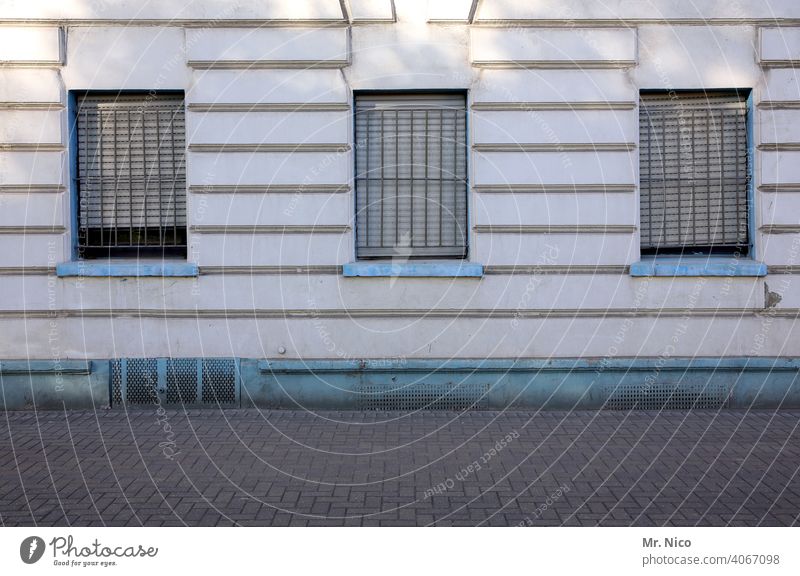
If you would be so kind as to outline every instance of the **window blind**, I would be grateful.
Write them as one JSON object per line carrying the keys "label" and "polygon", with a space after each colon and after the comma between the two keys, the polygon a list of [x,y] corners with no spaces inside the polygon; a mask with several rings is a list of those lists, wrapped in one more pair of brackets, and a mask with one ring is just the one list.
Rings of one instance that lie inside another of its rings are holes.
{"label": "window blind", "polygon": [[356,228],[358,257],[465,257],[467,248],[467,166],[466,143],[466,100],[464,94],[403,94],[357,95],[355,115],[356,151]]}
{"label": "window blind", "polygon": [[90,94],[79,98],[76,119],[79,246],[88,250],[116,248],[163,247],[186,247],[185,117],[183,96],[168,94],[152,95]]}
{"label": "window blind", "polygon": [[699,251],[746,249],[748,242],[748,191],[750,175],[748,149],[746,96],[734,91],[726,92],[709,92],[641,94],[640,103],[640,187],[641,247],[644,252],[688,250]]}

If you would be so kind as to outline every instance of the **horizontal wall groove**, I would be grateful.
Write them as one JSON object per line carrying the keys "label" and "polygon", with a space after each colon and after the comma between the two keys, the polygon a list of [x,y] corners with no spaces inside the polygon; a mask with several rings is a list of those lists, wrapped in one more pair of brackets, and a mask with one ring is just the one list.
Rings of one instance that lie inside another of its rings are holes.
{"label": "horizontal wall groove", "polygon": [[800,109],[800,101],[763,101],[758,104],[758,109],[769,110],[789,110]]}
{"label": "horizontal wall groove", "polygon": [[796,265],[769,265],[768,268],[768,274],[800,274],[800,266]]}
{"label": "horizontal wall groove", "polygon": [[61,62],[53,61],[0,61],[0,69],[5,68],[17,68],[46,69],[60,69],[62,65]]}
{"label": "horizontal wall groove", "polygon": [[48,102],[16,102],[0,102],[0,110],[13,110],[36,111],[61,111],[65,109],[65,106],[61,103],[56,102],[52,103]]}
{"label": "horizontal wall groove", "polygon": [[[630,266],[624,265],[520,265],[484,265],[484,275],[628,275]],[[199,266],[200,275],[341,275],[343,266],[331,265],[293,266],[289,265],[275,266],[224,266]],[[28,267],[0,267],[0,276],[35,275],[55,274],[55,267],[37,266]],[[769,273],[800,273],[800,266],[769,266]]]}
{"label": "horizontal wall groove", "polygon": [[55,266],[50,267],[44,266],[25,266],[21,267],[18,266],[14,267],[0,267],[0,276],[41,276],[54,275],[56,274],[56,270]]}
{"label": "horizontal wall groove", "polygon": [[540,319],[561,318],[574,319],[593,318],[597,319],[631,317],[679,318],[684,317],[737,318],[762,315],[794,319],[800,317],[800,308],[698,308],[690,309],[682,308],[646,308],[518,309],[396,309],[343,309],[182,309],[157,309],[135,308],[128,309],[84,308],[80,309],[0,310],[0,319],[99,318],[150,318],[173,319],[310,319],[397,318],[420,319],[455,318],[506,319]]}
{"label": "horizontal wall groove", "polygon": [[199,266],[200,275],[340,275],[343,267],[336,265],[296,266],[282,265],[284,266]]}
{"label": "horizontal wall groove", "polygon": [[[287,27],[314,28],[325,27],[344,28],[350,25],[346,19],[340,18],[301,19],[235,18],[228,19],[196,18],[181,19],[151,18],[134,19],[120,18],[116,19],[88,18],[8,18],[0,21],[0,26],[28,26],[32,27],[51,26],[146,26],[221,28],[258,28]],[[471,25],[478,27],[517,27],[550,28],[563,27],[567,29],[605,27],[628,27],[659,24],[663,25],[726,26],[757,25],[771,27],[785,27],[800,26],[800,18],[706,18],[617,18],[611,19],[522,18],[518,19],[476,19]],[[353,25],[378,23],[382,25],[396,20],[388,18],[375,18],[353,19]]]}
{"label": "horizontal wall groove", "polygon": [[757,149],[761,151],[770,151],[774,152],[791,151],[800,151],[800,143],[786,142],[781,142],[779,143],[763,143],[758,145]]}
{"label": "horizontal wall groove", "polygon": [[765,184],[758,186],[758,190],[762,192],[773,193],[787,193],[800,192],[800,183],[780,183],[778,184]]}
{"label": "horizontal wall groove", "polygon": [[800,233],[800,225],[786,224],[764,224],[759,229],[762,233],[767,234],[793,234]]}
{"label": "horizontal wall groove", "polygon": [[731,26],[754,25],[773,27],[800,26],[800,18],[785,18],[777,19],[755,18],[636,18],[577,19],[541,18],[535,19],[521,18],[519,19],[482,19],[474,21],[473,26],[481,27],[554,28],[564,27],[570,29],[580,28],[613,27],[621,27],[628,28],[643,25],[661,25],[674,26],[678,25],[693,26]]}
{"label": "horizontal wall groove", "polygon": [[21,194],[34,193],[58,193],[63,192],[66,188],[62,185],[41,185],[33,184],[29,185],[25,184],[14,185],[4,184],[0,184],[0,193],[17,193]]}
{"label": "horizontal wall groove", "polygon": [[188,148],[191,152],[200,153],[317,153],[321,152],[326,153],[343,153],[350,150],[350,145],[346,143],[319,144],[315,143],[291,143],[287,144],[190,144]]}
{"label": "horizontal wall groove", "polygon": [[629,266],[625,265],[486,265],[484,268],[484,275],[602,275],[621,275],[629,273]]}
{"label": "horizontal wall groove", "polygon": [[209,61],[189,60],[186,65],[196,70],[249,70],[272,69],[334,69],[343,68],[351,64],[346,60],[221,60]]}
{"label": "horizontal wall groove", "polygon": [[139,26],[149,27],[153,26],[176,27],[229,28],[309,27],[313,28],[326,27],[348,27],[347,20],[326,18],[316,19],[287,19],[283,18],[273,19],[262,18],[242,19],[179,19],[151,18],[133,19],[121,18],[117,19],[81,18],[17,18],[0,20],[0,26],[29,26],[33,27],[48,26],[120,26],[124,27]]}
{"label": "horizontal wall groove", "polygon": [[480,224],[472,227],[474,231],[480,233],[505,234],[631,234],[636,231],[636,227],[632,225],[592,225],[588,224],[584,225],[497,225]]}
{"label": "horizontal wall groove", "polygon": [[618,69],[631,68],[636,66],[636,62],[632,60],[486,60],[482,61],[473,61],[472,66],[477,68],[490,69]]}
{"label": "horizontal wall groove", "polygon": [[[619,275],[628,274],[630,268],[626,265],[486,265],[484,269],[484,275]],[[283,266],[199,266],[200,275],[341,275],[343,267],[338,265],[296,266],[283,265]]]}
{"label": "horizontal wall groove", "polygon": [[788,69],[800,68],[800,60],[794,59],[776,59],[774,60],[761,60],[760,63],[761,67],[770,69],[779,68],[790,68]]}
{"label": "horizontal wall groove", "polygon": [[193,185],[189,186],[190,193],[197,194],[315,194],[326,194],[345,193],[350,190],[350,185],[308,185],[304,184],[292,185],[288,184],[286,185],[266,184],[264,185]]}
{"label": "horizontal wall groove", "polygon": [[229,234],[238,235],[261,234],[342,234],[347,232],[351,229],[349,225],[311,225],[307,226],[301,225],[196,225],[190,226],[190,230],[197,233],[212,234]]}
{"label": "horizontal wall groove", "polygon": [[0,143],[0,151],[9,152],[61,152],[66,149],[64,145],[60,143]]}
{"label": "horizontal wall groove", "polygon": [[396,18],[392,17],[377,17],[375,18],[360,18],[354,19],[350,22],[351,26],[373,25],[376,24],[391,24],[396,22]]}
{"label": "horizontal wall groove", "polygon": [[0,226],[0,234],[7,235],[12,235],[16,234],[23,235],[54,234],[63,234],[67,229],[63,226]]}
{"label": "horizontal wall groove", "polygon": [[295,112],[299,111],[310,112],[350,111],[350,105],[347,103],[189,103],[187,109],[192,112],[203,113],[211,113],[216,112],[220,113],[241,112]]}
{"label": "horizontal wall groove", "polygon": [[502,184],[500,185],[474,185],[472,188],[474,192],[481,193],[504,194],[520,194],[533,193],[537,194],[558,193],[563,193],[567,194],[576,193],[634,193],[637,186],[625,184],[535,184],[528,185],[516,184]]}
{"label": "horizontal wall groove", "polygon": [[477,152],[550,152],[554,153],[563,152],[615,152],[632,151],[637,147],[634,143],[479,143],[473,145],[473,149]]}
{"label": "horizontal wall groove", "polygon": [[599,101],[592,101],[590,102],[475,102],[471,105],[471,109],[477,111],[561,111],[584,110],[631,110],[636,108],[636,102],[628,101],[609,102]]}

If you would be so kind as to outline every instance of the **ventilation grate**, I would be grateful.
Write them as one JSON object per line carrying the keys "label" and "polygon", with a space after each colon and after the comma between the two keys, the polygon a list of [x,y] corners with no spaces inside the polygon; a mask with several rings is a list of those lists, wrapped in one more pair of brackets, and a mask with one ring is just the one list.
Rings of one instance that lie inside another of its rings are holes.
{"label": "ventilation grate", "polygon": [[197,369],[198,362],[194,359],[168,359],[167,364],[167,375],[166,398],[167,403],[175,403],[192,404],[196,402],[197,398],[198,368]]}
{"label": "ventilation grate", "polygon": [[236,392],[237,372],[235,361],[231,359],[203,359],[202,362],[203,369],[202,374],[202,401],[206,404],[231,404],[236,402],[237,396]]}
{"label": "ventilation grate", "polygon": [[112,405],[116,406],[122,404],[122,369],[120,360],[113,360],[111,363],[111,391]]}
{"label": "ventilation grate", "polygon": [[703,383],[701,384],[665,384],[653,386],[648,388],[640,384],[624,384],[608,387],[608,400],[604,408],[612,410],[673,410],[714,409],[725,408],[728,404],[729,391],[727,385],[720,383]]}
{"label": "ventilation grate", "polygon": [[128,359],[112,359],[111,372],[111,394],[113,406],[127,405],[134,406],[171,405],[238,407],[240,398],[240,378],[237,359],[163,358]]}
{"label": "ventilation grate", "polygon": [[150,405],[158,403],[158,398],[157,387],[159,379],[158,374],[157,359],[128,359],[126,365],[126,369],[122,382],[126,384],[124,398],[127,403],[136,404]]}
{"label": "ventilation grate", "polygon": [[391,388],[387,385],[375,384],[365,384],[359,387],[359,401],[361,410],[384,411],[406,411],[429,410],[457,411],[486,409],[488,405],[487,398],[488,384],[478,383],[442,384],[421,382],[405,386]]}

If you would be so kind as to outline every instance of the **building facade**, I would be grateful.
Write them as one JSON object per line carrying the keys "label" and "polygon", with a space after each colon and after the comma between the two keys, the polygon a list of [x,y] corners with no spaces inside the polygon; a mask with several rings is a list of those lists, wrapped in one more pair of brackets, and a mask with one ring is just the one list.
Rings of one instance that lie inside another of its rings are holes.
{"label": "building facade", "polygon": [[374,409],[547,407],[552,408],[690,408],[799,406],[800,290],[800,8],[795,0],[673,2],[342,0],[211,0],[26,2],[2,0],[0,10],[0,371],[5,407],[76,407],[172,404]]}

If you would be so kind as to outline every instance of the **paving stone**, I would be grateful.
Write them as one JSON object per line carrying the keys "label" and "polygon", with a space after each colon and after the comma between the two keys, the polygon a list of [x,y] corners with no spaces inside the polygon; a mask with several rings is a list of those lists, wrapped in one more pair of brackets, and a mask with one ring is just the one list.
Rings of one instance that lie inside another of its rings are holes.
{"label": "paving stone", "polygon": [[[585,412],[418,413],[259,411],[167,410],[178,454],[170,460],[159,447],[165,436],[149,410],[107,412],[9,412],[0,426],[0,524],[8,526],[126,525],[179,526],[251,525],[298,526],[512,525],[639,526],[797,525],[800,520],[800,411]],[[519,435],[485,462],[480,459],[513,430]]]}

